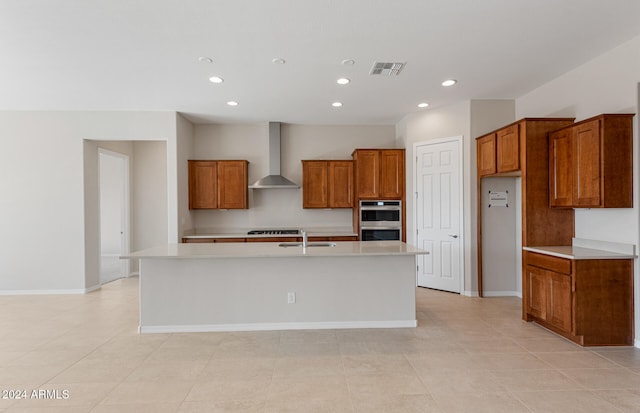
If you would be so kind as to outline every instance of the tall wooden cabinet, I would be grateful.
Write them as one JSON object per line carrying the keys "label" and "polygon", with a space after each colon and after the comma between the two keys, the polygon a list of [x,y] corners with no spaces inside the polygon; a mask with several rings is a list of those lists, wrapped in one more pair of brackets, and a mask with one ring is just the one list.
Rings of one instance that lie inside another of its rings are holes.
{"label": "tall wooden cabinet", "polygon": [[605,114],[579,122],[574,125],[549,133],[549,179],[550,207],[601,208],[629,208],[633,206],[633,182],[632,114]]}
{"label": "tall wooden cabinet", "polygon": [[405,149],[355,149],[352,154],[354,163],[355,189],[355,198],[353,212],[354,231],[359,233],[359,217],[360,213],[358,201],[371,199],[380,200],[400,200],[402,204],[402,241],[406,243],[406,217],[405,194]]}
{"label": "tall wooden cabinet", "polygon": [[188,160],[189,172],[189,209],[245,209],[249,206],[247,202],[248,194],[248,161],[244,160]]}
{"label": "tall wooden cabinet", "polygon": [[476,138],[478,177],[478,217],[478,285],[479,293],[482,297],[482,190],[482,178],[490,177],[520,176],[522,189],[522,246],[557,245],[570,245],[574,234],[574,210],[549,208],[549,167],[549,156],[547,136],[550,132],[573,124],[574,118],[525,118]]}
{"label": "tall wooden cabinet", "polygon": [[352,208],[354,203],[353,176],[353,161],[317,160],[302,160],[303,182],[303,208]]}

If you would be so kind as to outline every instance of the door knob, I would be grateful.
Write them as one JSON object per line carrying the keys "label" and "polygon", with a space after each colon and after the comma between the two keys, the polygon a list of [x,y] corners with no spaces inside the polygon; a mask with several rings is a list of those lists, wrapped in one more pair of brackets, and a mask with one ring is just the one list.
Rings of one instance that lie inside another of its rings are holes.
{"label": "door knob", "polygon": [[455,239],[458,238],[458,235],[448,235],[451,237]]}

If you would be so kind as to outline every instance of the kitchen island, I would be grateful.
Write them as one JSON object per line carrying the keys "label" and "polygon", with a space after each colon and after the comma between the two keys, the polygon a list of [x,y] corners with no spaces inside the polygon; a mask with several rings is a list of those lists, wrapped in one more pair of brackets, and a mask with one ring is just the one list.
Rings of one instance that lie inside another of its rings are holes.
{"label": "kitchen island", "polygon": [[222,243],[190,244],[173,244],[132,253],[127,258],[140,260],[140,333],[306,329],[369,328],[415,327],[416,256],[427,252],[398,241],[376,241],[372,242],[343,242],[331,243],[327,246],[310,245],[306,247],[273,243],[228,244]]}

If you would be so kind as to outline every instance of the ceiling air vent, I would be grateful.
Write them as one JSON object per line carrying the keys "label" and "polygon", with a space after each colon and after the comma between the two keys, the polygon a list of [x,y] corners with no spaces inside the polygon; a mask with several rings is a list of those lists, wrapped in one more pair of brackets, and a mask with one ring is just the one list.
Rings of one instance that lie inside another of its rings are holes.
{"label": "ceiling air vent", "polygon": [[395,76],[398,76],[406,63],[404,62],[375,62],[370,72],[370,75]]}

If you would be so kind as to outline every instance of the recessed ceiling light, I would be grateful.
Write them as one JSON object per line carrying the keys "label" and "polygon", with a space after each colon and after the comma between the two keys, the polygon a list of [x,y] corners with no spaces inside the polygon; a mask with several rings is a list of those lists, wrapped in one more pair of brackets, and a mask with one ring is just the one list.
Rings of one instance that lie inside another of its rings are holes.
{"label": "recessed ceiling light", "polygon": [[355,64],[355,60],[351,59],[347,59],[340,62],[344,65],[349,65],[347,66],[353,65]]}
{"label": "recessed ceiling light", "polygon": [[239,105],[239,103],[235,101],[229,101],[228,100],[227,105],[231,106],[235,106],[234,107]]}
{"label": "recessed ceiling light", "polygon": [[444,86],[446,87],[455,85],[457,82],[458,81],[453,79],[449,79],[442,82],[442,86]]}
{"label": "recessed ceiling light", "polygon": [[272,63],[275,64],[284,64],[286,63],[285,59],[281,58],[274,58],[273,60],[272,58]]}
{"label": "recessed ceiling light", "polygon": [[341,107],[343,104],[340,102],[333,102],[332,105],[334,107]]}
{"label": "recessed ceiling light", "polygon": [[346,78],[339,78],[338,80],[337,78],[337,83],[341,85],[345,85],[349,83],[350,83],[350,79]]}
{"label": "recessed ceiling light", "polygon": [[424,102],[420,103],[417,106],[420,108],[424,108],[429,106],[429,104]]}
{"label": "recessed ceiling light", "polygon": [[212,76],[209,78],[210,82],[219,84],[220,83],[224,82],[224,79],[218,76]]}
{"label": "recessed ceiling light", "polygon": [[198,58],[199,62],[204,63],[212,63],[213,61],[214,60],[210,58],[205,56],[202,56]]}

